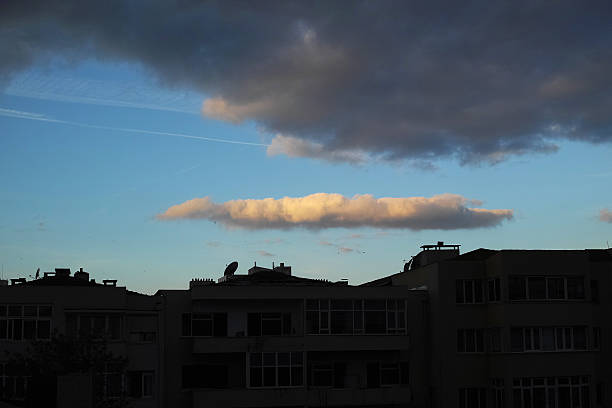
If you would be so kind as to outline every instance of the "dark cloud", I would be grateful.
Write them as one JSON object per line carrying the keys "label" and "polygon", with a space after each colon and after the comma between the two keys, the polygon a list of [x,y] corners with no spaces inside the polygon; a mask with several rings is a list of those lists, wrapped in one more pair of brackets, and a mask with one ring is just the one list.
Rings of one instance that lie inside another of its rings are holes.
{"label": "dark cloud", "polygon": [[303,140],[302,145],[293,139],[276,140],[275,147],[286,147],[289,155],[353,161],[360,160],[361,154],[391,160],[416,160],[421,163],[444,157],[455,157],[463,162],[498,162],[510,156],[538,152],[555,152],[557,141],[567,139],[598,143],[612,140],[612,25],[612,4],[608,1],[506,2],[499,1],[473,2],[437,1],[428,2],[380,1],[341,2],[268,1],[250,2],[223,1],[197,2],[188,0],[139,2],[126,0],[110,0],[103,2],[4,1],[0,4],[0,75],[6,78],[17,70],[60,54],[69,59],[96,58],[106,61],[128,61],[147,67],[165,84],[201,90],[211,97],[203,103],[204,114],[232,122],[253,120],[274,134]]}

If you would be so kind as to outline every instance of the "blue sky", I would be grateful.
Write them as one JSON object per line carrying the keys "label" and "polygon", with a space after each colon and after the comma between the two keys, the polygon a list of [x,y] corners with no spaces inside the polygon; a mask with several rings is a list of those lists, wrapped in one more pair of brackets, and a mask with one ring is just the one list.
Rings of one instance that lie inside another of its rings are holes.
{"label": "blue sky", "polygon": [[[414,161],[423,157],[409,155],[391,160],[386,159],[377,145],[361,143],[364,135],[355,135],[355,146],[368,157],[362,164],[304,154],[267,155],[265,147],[288,128],[269,113],[235,102],[230,113],[246,116],[233,121],[218,113],[201,114],[202,102],[225,92],[222,88],[202,86],[169,80],[145,64],[116,58],[82,57],[73,59],[60,56],[13,71],[3,85],[0,100],[0,258],[6,278],[33,275],[38,267],[45,271],[58,267],[85,268],[97,279],[114,278],[131,289],[152,294],[158,288],[186,288],[191,278],[218,278],[227,264],[236,259],[243,274],[255,261],[262,266],[283,262],[291,265],[296,275],[359,283],[399,271],[420,245],[441,241],[462,245],[462,252],[478,248],[604,248],[612,238],[612,224],[599,219],[601,209],[612,208],[612,145],[604,138],[600,144],[568,137],[554,139],[559,151],[544,153],[526,143],[519,154],[511,153],[496,165],[484,159],[465,162],[432,146],[424,157],[435,169],[419,168]],[[203,211],[167,221],[156,218],[171,207],[204,196],[219,204],[238,199],[301,197],[316,193],[335,193],[350,198],[357,194],[370,194],[374,197],[432,197],[446,192],[482,202],[482,209],[512,209],[512,219],[498,219],[491,225],[447,230],[399,228],[370,224],[360,227],[298,226],[250,228],[238,225],[227,215],[215,216]],[[311,137],[313,127],[300,134],[301,125],[293,125],[294,133],[309,143],[322,143],[326,151],[351,149],[350,138],[335,135],[336,144],[325,138]],[[202,137],[253,144],[239,144],[206,140]],[[403,151],[388,140],[389,151]],[[487,158],[491,150],[473,150]],[[308,30],[303,40],[311,38]]]}

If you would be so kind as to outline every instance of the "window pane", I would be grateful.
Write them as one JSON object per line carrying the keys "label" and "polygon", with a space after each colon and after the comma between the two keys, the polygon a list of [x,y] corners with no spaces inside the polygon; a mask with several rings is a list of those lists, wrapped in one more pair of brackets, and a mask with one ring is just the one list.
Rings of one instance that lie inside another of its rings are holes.
{"label": "window pane", "polygon": [[542,328],[542,346],[543,350],[548,350],[546,351],[554,350],[555,348],[554,329],[552,328]]}
{"label": "window pane", "polygon": [[40,339],[50,339],[51,335],[51,322],[48,320],[39,320],[37,324],[37,338]]}
{"label": "window pane", "polygon": [[526,298],[526,289],[525,278],[521,276],[510,276],[509,279],[509,295],[511,300],[521,300]]}
{"label": "window pane", "polygon": [[36,327],[36,321],[34,320],[24,320],[23,327],[23,338],[27,340],[31,340],[34,339],[35,335]]}
{"label": "window pane", "polygon": [[564,279],[560,277],[555,277],[547,279],[548,291],[548,299],[565,299],[565,290]]}
{"label": "window pane", "polygon": [[465,330],[465,342],[466,352],[475,352],[475,339],[474,330],[472,329],[469,329]]}
{"label": "window pane", "polygon": [[515,352],[519,352],[523,351],[523,330],[519,328],[515,328],[511,329],[511,351]]}
{"label": "window pane", "polygon": [[278,385],[281,386],[289,386],[290,384],[290,368],[288,367],[279,367],[278,370]]}
{"label": "window pane", "polygon": [[113,316],[109,317],[109,333],[110,339],[115,340],[116,340],[120,339],[121,335],[121,318],[118,316]]}
{"label": "window pane", "polygon": [[303,363],[303,356],[302,352],[292,352],[291,355],[291,364],[295,366],[296,365],[302,365]]}
{"label": "window pane", "polygon": [[50,317],[52,313],[52,309],[51,306],[47,305],[40,305],[38,308],[38,312],[40,317]]}
{"label": "window pane", "polygon": [[475,298],[475,302],[478,303],[482,303],[483,301],[483,284],[482,280],[475,280],[474,282]]}
{"label": "window pane", "polygon": [[250,365],[253,366],[261,366],[262,364],[262,354],[260,353],[251,353],[250,356]]}
{"label": "window pane", "polygon": [[143,377],[143,396],[153,396],[153,375],[151,374],[144,374]]}
{"label": "window pane", "polygon": [[22,306],[20,305],[9,305],[8,308],[8,315],[11,317],[21,317],[22,315]]}
{"label": "window pane", "polygon": [[364,312],[365,318],[365,333],[370,334],[381,334],[386,333],[386,313],[383,311],[368,311]]}
{"label": "window pane", "polygon": [[456,280],[456,303],[465,303],[465,300],[463,286],[463,280]]}
{"label": "window pane", "polygon": [[261,387],[262,385],[262,369],[258,367],[256,368],[251,368],[250,371],[250,386],[253,387]]}
{"label": "window pane", "polygon": [[299,386],[303,385],[303,370],[301,366],[297,367],[292,367],[291,372],[291,385],[294,386]]}
{"label": "window pane", "polygon": [[263,353],[263,365],[266,366],[275,366],[276,364],[276,353]]}
{"label": "window pane", "polygon": [[331,333],[340,334],[348,334],[352,333],[353,329],[353,311],[331,311]]}
{"label": "window pane", "polygon": [[586,327],[574,327],[573,331],[574,349],[581,350],[585,350],[586,348]]}
{"label": "window pane", "polygon": [[192,322],[192,336],[212,336],[212,323],[213,325],[212,319],[201,320],[197,320],[193,319]]}
{"label": "window pane", "polygon": [[5,317],[7,313],[7,309],[6,305],[0,305],[0,317]]}
{"label": "window pane", "polygon": [[471,280],[466,280],[465,282],[464,280],[465,294],[465,302],[468,303],[474,303],[474,297],[473,286],[474,282]]}
{"label": "window pane", "polygon": [[307,334],[318,334],[319,330],[319,312],[317,311],[308,311],[307,313],[306,311],[306,316],[305,329]]}
{"label": "window pane", "polygon": [[279,366],[284,365],[290,365],[290,353],[277,353],[278,364]]}
{"label": "window pane", "polygon": [[263,386],[275,386],[276,384],[276,368],[274,367],[264,367],[263,370]]}
{"label": "window pane", "polygon": [[282,335],[282,325],[280,315],[277,318],[267,319],[262,318],[262,335]]}
{"label": "window pane", "polygon": [[584,279],[581,277],[576,277],[572,278],[568,278],[567,281],[568,299],[584,299]]}
{"label": "window pane", "polygon": [[37,317],[38,311],[38,307],[35,305],[25,305],[24,308],[24,316],[29,317]]}
{"label": "window pane", "polygon": [[541,300],[546,298],[546,284],[545,277],[529,277],[528,280],[529,299]]}

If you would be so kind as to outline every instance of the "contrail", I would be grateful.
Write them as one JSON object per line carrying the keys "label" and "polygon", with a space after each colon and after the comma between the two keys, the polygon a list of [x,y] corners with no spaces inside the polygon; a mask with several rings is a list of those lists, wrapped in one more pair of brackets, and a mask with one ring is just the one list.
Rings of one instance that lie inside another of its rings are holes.
{"label": "contrail", "polygon": [[211,142],[253,146],[268,147],[268,144],[260,143],[239,141],[227,139],[204,137],[180,133],[157,131],[140,129],[116,127],[90,124],[80,122],[61,120],[52,118],[45,115],[29,112],[20,111],[11,109],[0,108],[0,116],[29,120],[47,122],[79,127],[115,131],[119,131],[129,133],[157,135],[184,138]]}

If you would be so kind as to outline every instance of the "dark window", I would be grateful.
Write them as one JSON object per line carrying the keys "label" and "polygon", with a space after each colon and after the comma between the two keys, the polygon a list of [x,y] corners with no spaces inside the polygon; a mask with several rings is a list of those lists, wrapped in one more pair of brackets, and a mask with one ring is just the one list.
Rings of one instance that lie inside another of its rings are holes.
{"label": "dark window", "polygon": [[565,279],[561,277],[550,277],[552,278],[547,278],[548,298],[554,300],[565,299]]}
{"label": "dark window", "polygon": [[601,331],[600,327],[593,327],[593,336],[592,345],[593,349],[598,350],[600,349],[601,339]]}
{"label": "dark window", "polygon": [[373,363],[368,363],[366,369],[366,378],[367,388],[376,388],[380,387],[380,371],[379,362]]}
{"label": "dark window", "polygon": [[573,327],[573,339],[574,343],[573,345],[575,350],[586,350],[587,346],[586,331],[586,327],[583,326]]}
{"label": "dark window", "polygon": [[501,301],[501,295],[500,278],[493,278],[488,280],[487,285],[487,300],[490,302],[497,302]]}
{"label": "dark window", "polygon": [[213,319],[211,314],[207,313],[191,313],[192,319],[191,325],[192,329],[192,336],[213,336]]}
{"label": "dark window", "polygon": [[312,378],[311,382],[312,386],[321,387],[332,387],[334,384],[334,366],[330,363],[317,363],[312,365]]}
{"label": "dark window", "polygon": [[463,280],[456,280],[456,303],[465,303],[465,298]]}
{"label": "dark window", "polygon": [[395,363],[381,363],[380,368],[380,374],[381,378],[379,383],[384,386],[387,385],[396,385],[400,383],[400,373],[399,364]]}
{"label": "dark window", "polygon": [[333,367],[334,371],[334,385],[333,383],[334,388],[344,388],[345,386],[346,368],[346,363],[342,362],[335,362]]}
{"label": "dark window", "polygon": [[184,313],[182,316],[182,336],[191,336],[192,332],[191,327],[191,313]]}
{"label": "dark window", "polygon": [[599,288],[598,281],[596,280],[591,280],[590,284],[591,294],[591,299],[593,303],[598,304],[599,302]]}
{"label": "dark window", "polygon": [[509,294],[510,300],[521,300],[526,299],[526,284],[524,276],[509,276]]}
{"label": "dark window", "polygon": [[303,385],[303,376],[302,372],[303,368],[302,357],[302,353],[298,352],[288,353],[290,352],[273,353],[251,353],[249,356],[249,387],[270,387],[299,386]]}
{"label": "dark window", "polygon": [[366,311],[364,312],[364,316],[365,334],[382,334],[386,333],[386,315],[385,311]]}
{"label": "dark window", "polygon": [[568,299],[584,299],[584,279],[581,277],[572,277],[567,279],[567,291]]}
{"label": "dark window", "polygon": [[500,328],[492,328],[488,330],[489,338],[489,351],[492,352],[501,352],[501,332]]}
{"label": "dark window", "polygon": [[199,364],[197,365],[191,365],[183,366],[182,375],[182,388],[226,388],[228,385],[228,367],[225,365],[215,365]]}
{"label": "dark window", "polygon": [[470,353],[477,352],[484,352],[484,342],[483,329],[459,329],[457,332],[457,351]]}
{"label": "dark window", "polygon": [[291,335],[291,313],[248,313],[247,320],[248,336],[268,336]]}
{"label": "dark window", "polygon": [[523,330],[520,328],[512,328],[511,331],[511,351],[516,352],[521,352],[524,350],[523,337]]}
{"label": "dark window", "polygon": [[458,403],[458,408],[486,408],[486,389],[482,388],[459,388]]}
{"label": "dark window", "polygon": [[221,337],[227,337],[227,313],[215,313],[213,317],[213,326],[214,324],[213,330],[214,336]]}
{"label": "dark window", "polygon": [[537,300],[541,300],[546,299],[546,282],[545,277],[528,277],[528,287],[529,299]]}
{"label": "dark window", "polygon": [[144,398],[153,396],[154,382],[154,376],[153,372],[149,371],[132,371],[127,373],[127,387],[128,395],[133,398]]}

